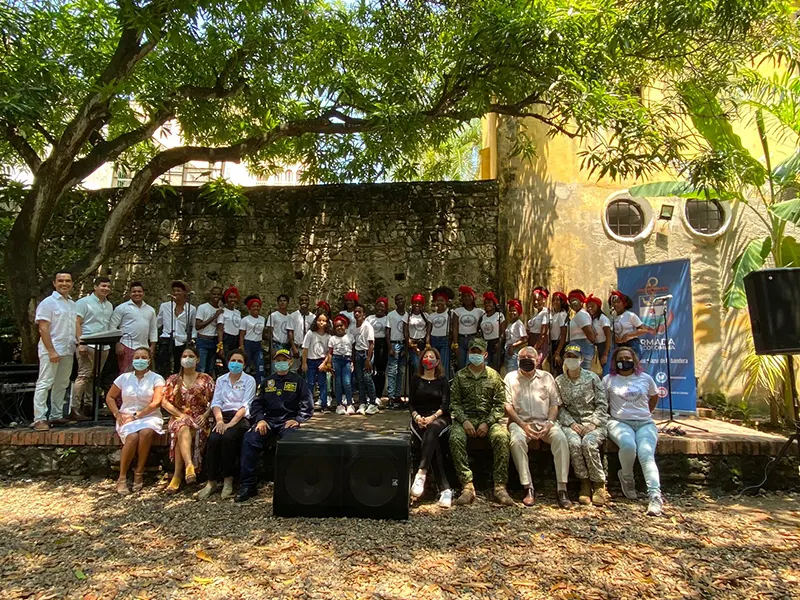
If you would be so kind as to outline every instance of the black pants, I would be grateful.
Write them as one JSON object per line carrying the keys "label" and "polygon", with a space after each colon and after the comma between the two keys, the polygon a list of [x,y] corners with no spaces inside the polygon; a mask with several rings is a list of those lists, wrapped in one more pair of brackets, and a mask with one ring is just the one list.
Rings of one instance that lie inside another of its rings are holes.
{"label": "black pants", "polygon": [[372,375],[377,398],[383,397],[386,379],[386,371],[388,360],[388,353],[385,338],[377,338],[375,342],[373,359],[372,363],[373,367],[373,373]]}
{"label": "black pants", "polygon": [[[251,426],[246,418],[242,418],[234,427],[227,429],[223,435],[212,431],[206,443],[206,465],[209,481],[218,481],[227,477],[233,477],[236,473],[237,462],[241,449],[243,437]],[[229,423],[237,411],[224,411],[222,414],[224,423]]]}
{"label": "black pants", "polygon": [[181,356],[185,348],[185,344],[179,345],[175,344],[168,338],[159,338],[156,355],[156,371],[166,379],[166,378],[180,370]]}
{"label": "black pants", "polygon": [[550,370],[551,374],[555,377],[563,373],[563,369],[562,365],[556,362],[556,351],[558,347],[558,341],[551,341],[550,364]]}
{"label": "black pants", "polygon": [[415,439],[421,439],[420,465],[418,469],[425,469],[428,473],[432,468],[439,492],[450,488],[446,475],[442,443],[447,443],[441,433],[450,426],[450,418],[443,416],[436,419],[424,429],[419,429],[416,424],[412,421]]}
{"label": "black pants", "polygon": [[228,371],[227,361],[228,353],[233,350],[239,348],[239,335],[231,335],[223,332],[223,366],[222,373],[227,373]]}

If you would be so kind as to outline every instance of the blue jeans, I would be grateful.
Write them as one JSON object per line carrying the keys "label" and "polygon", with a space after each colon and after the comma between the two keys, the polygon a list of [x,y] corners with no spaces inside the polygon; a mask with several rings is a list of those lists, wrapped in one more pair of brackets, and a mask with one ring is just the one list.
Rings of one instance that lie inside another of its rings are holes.
{"label": "blue jeans", "polygon": [[431,336],[431,346],[440,353],[442,367],[444,372],[445,377],[449,380],[450,378],[450,346],[449,337],[445,336]]}
{"label": "blue jeans", "polygon": [[396,399],[402,397],[405,372],[405,344],[402,342],[392,342],[392,347],[394,351],[394,356],[389,355],[387,367],[387,396],[391,399]]}
{"label": "blue jeans", "polygon": [[216,362],[216,350],[217,340],[199,337],[198,336],[196,344],[199,354],[199,362],[197,366],[197,371],[199,372],[208,374],[213,376]]}
{"label": "blue jeans", "polygon": [[458,339],[458,369],[462,369],[468,365],[468,359],[469,343],[475,338],[477,334],[471,334],[465,335],[459,334]]}
{"label": "blue jeans", "polygon": [[[277,351],[281,349],[285,349],[291,351],[291,346],[287,343],[282,343],[272,340],[271,346],[272,350],[272,354],[270,357],[270,373],[274,375],[275,371],[274,364],[275,362],[272,358]],[[290,365],[293,359],[289,358]]]}
{"label": "blue jeans", "polygon": [[307,365],[308,369],[306,375],[306,380],[313,396],[314,385],[317,384],[319,388],[319,402],[324,409],[328,406],[328,397],[327,374],[319,369],[325,359],[307,359]]}
{"label": "blue jeans", "polygon": [[355,369],[356,386],[359,394],[359,402],[363,404],[376,404],[376,392],[374,382],[371,373],[367,372],[365,367],[367,355],[366,351],[357,351]]}
{"label": "blue jeans", "polygon": [[[333,360],[335,395],[337,404],[351,405],[353,400],[352,383],[351,358],[348,356],[342,356],[334,355]],[[343,393],[347,401],[342,403],[342,397]]]}
{"label": "blue jeans", "polygon": [[637,337],[632,339],[627,342],[617,345],[620,347],[627,347],[634,351],[640,360],[642,359],[640,339]]}
{"label": "blue jeans", "polygon": [[504,355],[504,349],[501,344],[501,348],[498,352],[497,347],[498,339],[493,339],[491,340],[486,340],[487,344],[487,351],[488,355],[487,360],[487,365],[499,372],[504,360],[503,353]]}
{"label": "blue jeans", "polygon": [[415,350],[418,349],[423,352],[425,345],[425,339],[419,340],[411,339],[409,346],[409,367],[410,367],[412,376],[418,372],[420,361],[420,357]]}
{"label": "blue jeans", "polygon": [[505,364],[505,368],[506,374],[518,370],[519,366],[519,361],[518,357],[519,349],[514,349],[512,356],[508,356],[507,352],[507,348],[504,349]]}
{"label": "blue jeans", "polygon": [[[607,346],[611,341],[607,340],[606,341],[595,344],[596,349],[598,358],[598,362],[600,362],[600,357],[605,355],[606,350]],[[600,365],[602,369],[602,374],[601,378],[610,373],[611,361],[611,357],[609,354],[608,360],[604,366],[602,363]]]}
{"label": "blue jeans", "polygon": [[587,338],[582,338],[580,339],[573,339],[568,341],[565,345],[576,344],[581,347],[582,359],[581,367],[587,370],[591,370],[595,349],[594,344]]}
{"label": "blue jeans", "polygon": [[257,386],[259,385],[265,374],[265,368],[263,350],[260,342],[244,339],[244,348],[249,368],[255,378]]}
{"label": "blue jeans", "polygon": [[659,472],[655,460],[655,454],[658,437],[658,430],[653,420],[643,421],[622,421],[609,419],[607,426],[608,437],[619,447],[619,456],[622,476],[632,481],[634,477],[633,468],[637,456],[645,478],[648,496],[660,495],[660,481]]}

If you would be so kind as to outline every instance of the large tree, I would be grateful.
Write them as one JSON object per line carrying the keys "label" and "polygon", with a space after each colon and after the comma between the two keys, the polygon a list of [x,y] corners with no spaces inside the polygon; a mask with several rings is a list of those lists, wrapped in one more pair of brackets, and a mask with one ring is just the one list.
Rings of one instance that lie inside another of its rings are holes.
{"label": "large tree", "polygon": [[[6,278],[27,359],[31,357],[36,336],[31,317],[45,277],[39,265],[39,246],[64,196],[104,163],[123,163],[133,174],[131,184],[116,199],[97,237],[94,250],[71,267],[79,278],[91,275],[116,248],[123,225],[159,175],[188,161],[248,161],[258,167],[280,160],[299,160],[306,165],[305,177],[321,181],[366,180],[414,176],[424,151],[441,146],[468,121],[489,112],[536,118],[557,133],[603,139],[586,158],[590,166],[612,176],[638,176],[676,160],[683,148],[684,131],[676,122],[672,87],[686,79],[713,81],[727,77],[733,65],[781,48],[777,41],[791,28],[786,3],[772,0],[365,0],[347,3],[318,0],[0,0],[0,161],[26,165],[33,175],[5,248]],[[186,145],[164,150],[151,139],[160,126],[176,123]],[[655,81],[663,82],[663,100],[643,105],[637,91]],[[530,150],[523,137],[517,150]]]}

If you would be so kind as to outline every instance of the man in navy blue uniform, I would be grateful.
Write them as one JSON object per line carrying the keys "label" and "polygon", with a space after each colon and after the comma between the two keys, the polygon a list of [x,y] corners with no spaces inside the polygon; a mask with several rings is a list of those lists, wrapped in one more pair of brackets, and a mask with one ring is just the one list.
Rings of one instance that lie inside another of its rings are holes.
{"label": "man in navy blue uniform", "polygon": [[260,393],[253,401],[250,409],[251,422],[256,424],[244,435],[241,456],[240,489],[234,501],[242,502],[257,495],[257,467],[267,441],[274,436],[281,438],[289,431],[298,427],[313,415],[313,402],[312,393],[305,380],[300,374],[290,372],[292,357],[287,349],[278,349],[272,357],[276,372],[262,380]]}

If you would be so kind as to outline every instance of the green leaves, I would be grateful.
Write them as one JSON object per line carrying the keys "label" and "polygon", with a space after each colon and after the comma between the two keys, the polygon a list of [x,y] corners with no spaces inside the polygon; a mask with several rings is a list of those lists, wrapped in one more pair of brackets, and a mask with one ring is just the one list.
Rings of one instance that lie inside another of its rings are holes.
{"label": "green leaves", "polygon": [[800,244],[793,236],[785,236],[781,241],[780,264],[775,265],[778,267],[789,267],[800,268]]}
{"label": "green leaves", "polygon": [[800,198],[797,198],[785,201],[774,204],[770,208],[770,213],[781,220],[790,222],[796,225],[800,223]]}
{"label": "green leaves", "polygon": [[734,308],[741,309],[747,307],[747,300],[744,288],[744,277],[751,272],[763,267],[772,249],[772,237],[767,237],[762,240],[753,240],[747,245],[742,253],[735,261],[732,268],[732,279],[725,291],[723,297],[723,305],[727,308]]}

